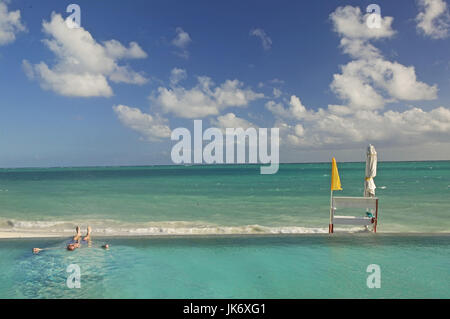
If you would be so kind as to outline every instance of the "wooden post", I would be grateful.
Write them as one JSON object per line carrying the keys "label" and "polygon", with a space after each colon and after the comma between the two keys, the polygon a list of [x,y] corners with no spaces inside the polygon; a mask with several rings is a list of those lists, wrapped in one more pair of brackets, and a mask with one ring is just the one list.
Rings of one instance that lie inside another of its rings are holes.
{"label": "wooden post", "polygon": [[333,227],[333,217],[334,213],[333,208],[333,190],[331,190],[330,197],[330,216],[329,229],[329,233],[333,233],[334,232]]}
{"label": "wooden post", "polygon": [[377,232],[377,228],[378,216],[378,199],[376,199],[376,206],[375,217],[374,232],[375,233]]}

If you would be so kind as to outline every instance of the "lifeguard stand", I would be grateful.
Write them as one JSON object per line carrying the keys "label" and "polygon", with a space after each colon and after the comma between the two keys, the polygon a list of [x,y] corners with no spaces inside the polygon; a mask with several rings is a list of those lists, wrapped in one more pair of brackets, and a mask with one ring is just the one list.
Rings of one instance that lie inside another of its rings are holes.
{"label": "lifeguard stand", "polygon": [[[378,212],[378,197],[336,197],[332,196],[331,219],[332,222],[329,228],[329,233],[334,233],[334,224],[339,225],[357,225],[366,226],[373,225],[373,231],[375,234],[377,230]],[[363,217],[351,216],[335,215],[335,212],[345,208],[358,208],[370,210],[372,213],[375,212],[374,217]]]}

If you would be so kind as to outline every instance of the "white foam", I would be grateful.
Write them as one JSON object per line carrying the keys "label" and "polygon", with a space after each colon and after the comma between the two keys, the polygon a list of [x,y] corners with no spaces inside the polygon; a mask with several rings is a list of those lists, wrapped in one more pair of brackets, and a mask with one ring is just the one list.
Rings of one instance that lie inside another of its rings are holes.
{"label": "white foam", "polygon": [[52,221],[23,221],[9,220],[8,219],[7,224],[14,228],[46,228],[53,227],[55,226],[64,224],[66,222]]}
{"label": "white foam", "polygon": [[[327,228],[292,226],[267,226],[257,225],[225,226],[217,225],[200,221],[195,222],[183,221],[170,221],[154,222],[130,223],[108,220],[104,221],[96,220],[91,220],[85,225],[79,225],[84,229],[89,223],[93,228],[95,233],[101,235],[118,235],[122,236],[151,235],[195,235],[236,234],[304,234],[325,233],[329,232]],[[29,232],[65,235],[69,233],[74,233],[74,229],[78,224],[74,221],[33,221],[11,220],[0,222],[0,231],[22,231]]]}

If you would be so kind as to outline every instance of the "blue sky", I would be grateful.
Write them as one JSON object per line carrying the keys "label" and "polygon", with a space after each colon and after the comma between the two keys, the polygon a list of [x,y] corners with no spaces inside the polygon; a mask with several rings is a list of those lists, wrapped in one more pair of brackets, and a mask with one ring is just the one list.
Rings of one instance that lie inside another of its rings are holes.
{"label": "blue sky", "polygon": [[450,54],[448,3],[442,0],[400,1],[378,1],[383,19],[379,30],[365,29],[366,7],[374,1],[134,1],[76,1],[81,9],[81,29],[69,29],[62,21],[67,17],[66,8],[70,1],[0,1],[0,98],[0,167],[171,164],[170,151],[175,142],[170,140],[170,131],[178,127],[192,128],[193,119],[202,119],[206,126],[229,126],[279,127],[281,138],[280,158],[282,162],[327,161],[332,155],[347,161],[364,159],[364,146],[374,142],[383,160],[450,159]]}

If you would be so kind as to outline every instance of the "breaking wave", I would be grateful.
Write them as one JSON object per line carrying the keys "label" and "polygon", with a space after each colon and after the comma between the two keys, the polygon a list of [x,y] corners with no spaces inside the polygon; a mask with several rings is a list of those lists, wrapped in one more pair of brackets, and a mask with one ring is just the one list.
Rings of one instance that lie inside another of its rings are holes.
{"label": "breaking wave", "polygon": [[[195,235],[260,234],[304,234],[327,233],[328,228],[289,226],[270,226],[254,225],[224,226],[199,222],[176,221],[154,222],[129,223],[110,220],[106,221],[102,221],[90,220],[88,224],[92,226],[94,233],[100,236],[134,236],[157,235]],[[87,227],[87,223],[82,225],[72,221],[29,221],[8,219],[4,220],[0,219],[0,232],[8,232],[34,234],[42,236],[46,235],[53,236],[65,236],[73,234],[76,226],[79,225],[83,231]],[[356,230],[360,231],[361,227]]]}

